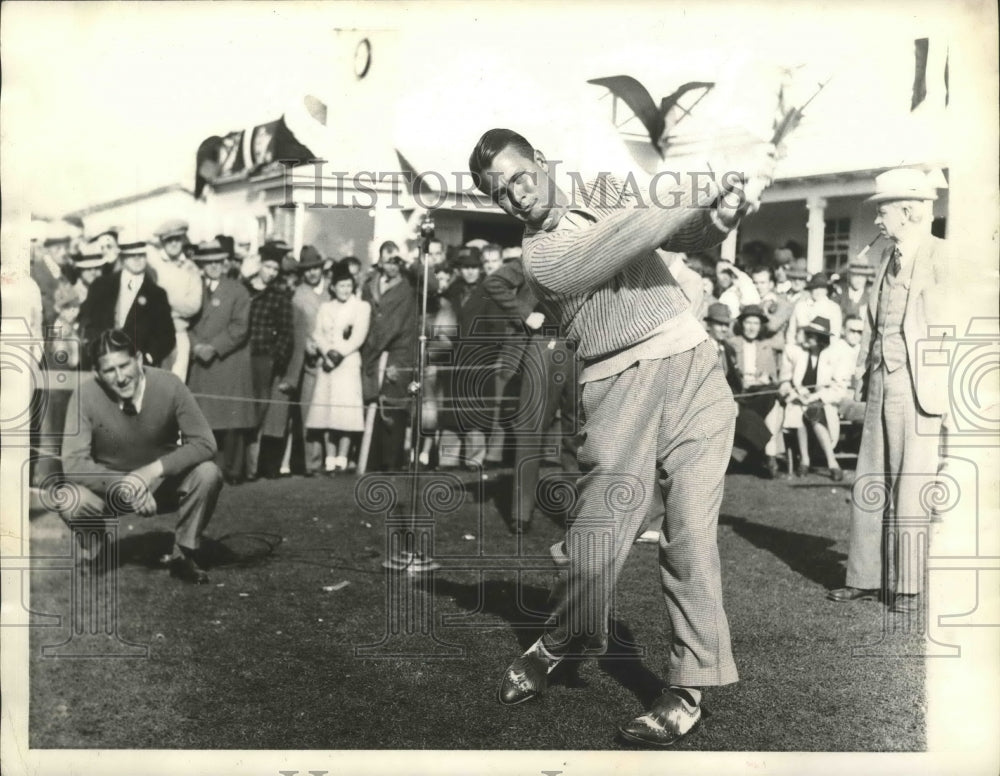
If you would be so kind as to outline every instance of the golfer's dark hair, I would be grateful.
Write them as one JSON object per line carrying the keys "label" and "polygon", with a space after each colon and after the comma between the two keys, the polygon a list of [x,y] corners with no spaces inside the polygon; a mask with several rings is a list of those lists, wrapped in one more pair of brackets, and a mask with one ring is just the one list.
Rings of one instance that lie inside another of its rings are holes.
{"label": "golfer's dark hair", "polygon": [[379,248],[379,257],[381,258],[386,252],[391,251],[399,251],[399,246],[393,241],[389,240],[382,243]]}
{"label": "golfer's dark hair", "polygon": [[775,280],[773,268],[767,264],[759,264],[752,267],[748,274],[752,277],[754,275],[763,273],[767,273],[771,281]]}
{"label": "golfer's dark hair", "polygon": [[137,353],[136,345],[128,334],[120,329],[107,329],[101,333],[91,345],[91,362],[96,366],[100,357],[114,352],[125,352],[134,357]]}
{"label": "golfer's dark hair", "polygon": [[497,155],[509,147],[513,148],[528,158],[533,157],[535,149],[523,136],[512,130],[503,128],[494,128],[483,134],[469,158],[469,169],[476,187],[484,193],[492,197],[492,193],[483,174],[484,170],[491,165]]}

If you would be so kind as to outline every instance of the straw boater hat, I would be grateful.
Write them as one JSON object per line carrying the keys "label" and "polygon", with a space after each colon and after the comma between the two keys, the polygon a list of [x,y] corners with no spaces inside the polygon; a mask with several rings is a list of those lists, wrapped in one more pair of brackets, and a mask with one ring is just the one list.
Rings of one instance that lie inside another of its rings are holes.
{"label": "straw boater hat", "polygon": [[832,336],[830,320],[823,316],[818,316],[802,328],[803,333],[811,333],[829,340]]}
{"label": "straw boater hat", "polygon": [[875,194],[868,198],[867,201],[876,203],[895,200],[937,200],[937,195],[935,189],[924,172],[914,169],[893,169],[881,174],[875,178]]}
{"label": "straw boater hat", "polygon": [[866,262],[864,261],[854,260],[847,266],[848,274],[857,275],[862,275],[872,277],[875,275],[875,268]]}
{"label": "straw boater hat", "polygon": [[120,258],[147,257],[147,252],[148,244],[142,240],[138,242],[128,243],[120,245]]}
{"label": "straw boater hat", "polygon": [[712,322],[725,324],[728,325],[732,323],[732,314],[730,309],[726,304],[717,302],[710,305],[705,316],[705,320]]}
{"label": "straw boater hat", "polygon": [[203,241],[197,245],[193,258],[196,263],[204,263],[220,261],[224,261],[228,259],[230,255],[218,240]]}
{"label": "straw boater hat", "polygon": [[99,253],[76,253],[71,256],[74,263],[74,267],[78,270],[97,268],[101,267],[108,263],[108,259],[103,254]]}

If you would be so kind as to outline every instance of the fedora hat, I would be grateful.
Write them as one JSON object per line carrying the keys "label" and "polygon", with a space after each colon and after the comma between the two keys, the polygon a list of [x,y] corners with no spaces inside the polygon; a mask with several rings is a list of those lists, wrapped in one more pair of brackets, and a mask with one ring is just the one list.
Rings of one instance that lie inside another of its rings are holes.
{"label": "fedora hat", "polygon": [[805,259],[794,259],[788,266],[786,272],[788,279],[807,279],[809,277]]}
{"label": "fedora hat", "polygon": [[285,256],[291,253],[294,249],[282,240],[267,240],[259,249],[260,261],[271,261],[281,263]]}
{"label": "fedora hat", "polygon": [[217,239],[199,243],[192,258],[196,263],[204,263],[227,260],[230,254]]}
{"label": "fedora hat", "polygon": [[865,201],[876,203],[895,200],[937,200],[937,195],[935,189],[925,173],[919,170],[899,168],[887,171],[875,177],[875,193]]}
{"label": "fedora hat", "polygon": [[317,249],[311,245],[304,245],[300,252],[299,263],[297,269],[301,271],[324,266],[324,259]]}
{"label": "fedora hat", "polygon": [[737,320],[741,321],[748,317],[755,317],[759,318],[762,324],[767,323],[768,317],[761,306],[756,304],[749,304],[742,308]]}
{"label": "fedora hat", "polygon": [[810,277],[807,284],[806,289],[811,290],[818,288],[829,288],[830,284],[830,279],[825,272],[817,272]]}
{"label": "fedora hat", "polygon": [[826,317],[822,316],[817,316],[808,324],[802,327],[803,333],[811,333],[828,339],[832,336],[830,320]]}
{"label": "fedora hat", "polygon": [[728,324],[732,324],[732,314],[730,308],[724,303],[717,302],[710,305],[705,316],[705,320],[718,323]]}

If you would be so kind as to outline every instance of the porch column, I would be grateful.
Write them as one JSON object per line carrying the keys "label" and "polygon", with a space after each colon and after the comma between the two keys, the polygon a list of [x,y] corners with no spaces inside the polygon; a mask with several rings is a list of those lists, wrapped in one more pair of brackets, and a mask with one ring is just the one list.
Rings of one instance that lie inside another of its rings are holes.
{"label": "porch column", "polygon": [[824,215],[827,202],[823,197],[809,196],[806,203],[809,215],[807,223],[808,233],[807,258],[807,269],[810,274],[823,271],[823,251],[825,222]]}

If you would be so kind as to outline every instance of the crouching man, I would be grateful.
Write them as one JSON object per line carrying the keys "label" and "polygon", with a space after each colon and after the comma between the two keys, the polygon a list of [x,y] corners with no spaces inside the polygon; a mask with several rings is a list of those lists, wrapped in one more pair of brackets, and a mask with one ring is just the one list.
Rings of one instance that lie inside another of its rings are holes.
{"label": "crouching man", "polygon": [[77,497],[62,517],[70,526],[76,518],[117,517],[126,513],[146,517],[174,512],[178,515],[173,552],[162,559],[174,576],[193,583],[208,583],[207,575],[194,558],[203,532],[212,515],[222,484],[221,472],[212,459],[217,451],[213,434],[196,401],[182,381],[171,372],[143,365],[142,357],[130,337],[118,328],[103,331],[92,344],[93,377],[85,376],[69,404],[62,450],[62,461],[65,481],[76,486]]}

